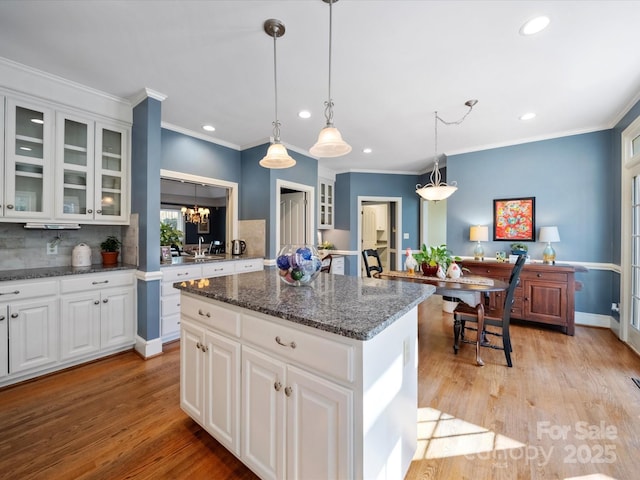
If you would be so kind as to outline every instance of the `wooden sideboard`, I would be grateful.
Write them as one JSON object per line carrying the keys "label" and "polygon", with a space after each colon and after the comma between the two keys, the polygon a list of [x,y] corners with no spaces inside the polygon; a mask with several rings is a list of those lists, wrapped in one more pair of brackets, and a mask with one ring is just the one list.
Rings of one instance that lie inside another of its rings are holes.
{"label": "wooden sideboard", "polygon": [[[574,302],[575,292],[582,288],[581,282],[575,280],[575,273],[588,271],[584,267],[566,264],[549,265],[538,263],[531,263],[524,266],[521,272],[519,284],[516,290],[512,309],[511,318],[561,327],[564,333],[574,336],[575,328],[575,306]],[[514,263],[501,263],[494,261],[478,261],[466,260],[461,263],[463,268],[468,269],[470,274],[499,279],[508,282]],[[488,295],[489,306],[500,309],[504,301],[504,292],[499,292]]]}

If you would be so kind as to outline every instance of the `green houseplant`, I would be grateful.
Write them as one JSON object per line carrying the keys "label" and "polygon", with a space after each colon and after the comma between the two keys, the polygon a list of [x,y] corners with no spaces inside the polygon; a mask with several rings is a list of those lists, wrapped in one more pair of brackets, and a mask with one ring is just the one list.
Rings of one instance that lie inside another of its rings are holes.
{"label": "green houseplant", "polygon": [[521,242],[515,242],[517,243],[512,243],[510,246],[512,256],[513,255],[519,255],[523,254],[526,255],[528,251],[528,249],[527,245]]}
{"label": "green houseplant", "polygon": [[108,236],[100,245],[102,258],[103,260],[103,265],[111,265],[116,264],[118,259],[119,249],[121,245],[121,241],[115,236]]}
{"label": "green houseplant", "polygon": [[453,256],[445,244],[438,246],[426,246],[424,243],[418,253],[412,254],[421,267],[424,274],[427,275],[435,275],[439,265],[445,273],[450,265],[454,262],[461,261],[461,257]]}
{"label": "green houseplant", "polygon": [[171,223],[165,222],[160,223],[160,246],[168,246],[175,245],[180,246],[182,245],[181,241],[183,233],[171,224]]}

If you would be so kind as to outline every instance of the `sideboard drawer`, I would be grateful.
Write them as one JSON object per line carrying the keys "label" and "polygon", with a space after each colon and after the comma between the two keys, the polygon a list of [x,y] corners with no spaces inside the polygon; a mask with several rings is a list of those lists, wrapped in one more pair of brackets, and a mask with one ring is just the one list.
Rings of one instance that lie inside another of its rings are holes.
{"label": "sideboard drawer", "polygon": [[542,272],[538,271],[526,272],[523,270],[521,274],[521,280],[535,280],[537,279],[547,281],[567,283],[568,279],[568,274],[561,272]]}

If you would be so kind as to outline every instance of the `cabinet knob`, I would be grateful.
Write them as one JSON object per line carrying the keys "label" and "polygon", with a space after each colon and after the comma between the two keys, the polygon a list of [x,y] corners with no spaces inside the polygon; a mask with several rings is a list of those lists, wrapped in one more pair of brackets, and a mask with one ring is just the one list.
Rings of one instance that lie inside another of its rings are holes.
{"label": "cabinet knob", "polygon": [[102,210],[96,210],[97,215],[98,214],[101,214],[102,212]]}
{"label": "cabinet knob", "polygon": [[92,209],[88,209],[87,212],[88,213],[90,214],[94,212],[93,211]]}
{"label": "cabinet knob", "polygon": [[14,207],[14,205],[10,204],[8,204],[7,207],[9,209],[13,209]]}
{"label": "cabinet knob", "polygon": [[292,388],[290,387],[285,387],[285,395],[288,397],[290,397],[292,393]]}
{"label": "cabinet knob", "polygon": [[96,305],[97,305],[101,302],[99,300],[95,300],[94,303]]}
{"label": "cabinet knob", "polygon": [[0,321],[1,321],[5,320],[5,316],[3,315],[1,316],[0,317]]}
{"label": "cabinet knob", "polygon": [[198,341],[196,345],[196,347],[197,349],[201,349],[202,345],[199,341]]}
{"label": "cabinet knob", "polygon": [[11,318],[18,318],[19,314],[17,313],[13,313],[12,315],[11,313]]}
{"label": "cabinet knob", "polygon": [[539,273],[537,275],[538,278],[542,277],[542,275],[543,274]]}
{"label": "cabinet knob", "polygon": [[108,303],[108,299],[104,299],[103,302],[103,303],[107,304],[105,303]]}
{"label": "cabinet knob", "polygon": [[282,387],[282,386],[281,382],[276,381],[274,384],[274,388],[276,391],[280,391]]}

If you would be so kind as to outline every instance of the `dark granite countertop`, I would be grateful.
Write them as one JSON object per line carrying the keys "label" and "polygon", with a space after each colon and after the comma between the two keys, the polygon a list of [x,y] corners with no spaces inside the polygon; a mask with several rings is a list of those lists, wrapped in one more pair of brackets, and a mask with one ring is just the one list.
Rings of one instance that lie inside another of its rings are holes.
{"label": "dark granite countertop", "polygon": [[100,273],[124,270],[138,269],[135,265],[125,264],[120,263],[112,266],[104,266],[101,264],[95,264],[85,267],[60,266],[56,267],[28,268],[28,269],[0,270],[0,281],[8,281],[38,279],[43,278],[92,273]]}
{"label": "dark granite countertop", "polygon": [[196,258],[193,256],[188,256],[172,257],[171,263],[168,262],[159,264],[161,268],[165,268],[174,266],[195,265],[206,263],[236,261],[258,259],[262,259],[265,257],[253,255],[242,255],[220,254],[216,254],[212,255],[209,255],[204,258]]}
{"label": "dark granite countertop", "polygon": [[369,340],[407,312],[434,293],[436,287],[416,283],[327,274],[321,274],[309,285],[296,287],[285,284],[280,278],[276,269],[271,268],[263,271],[211,278],[206,286],[203,282],[177,282],[174,287],[190,293],[209,298],[358,340]]}

